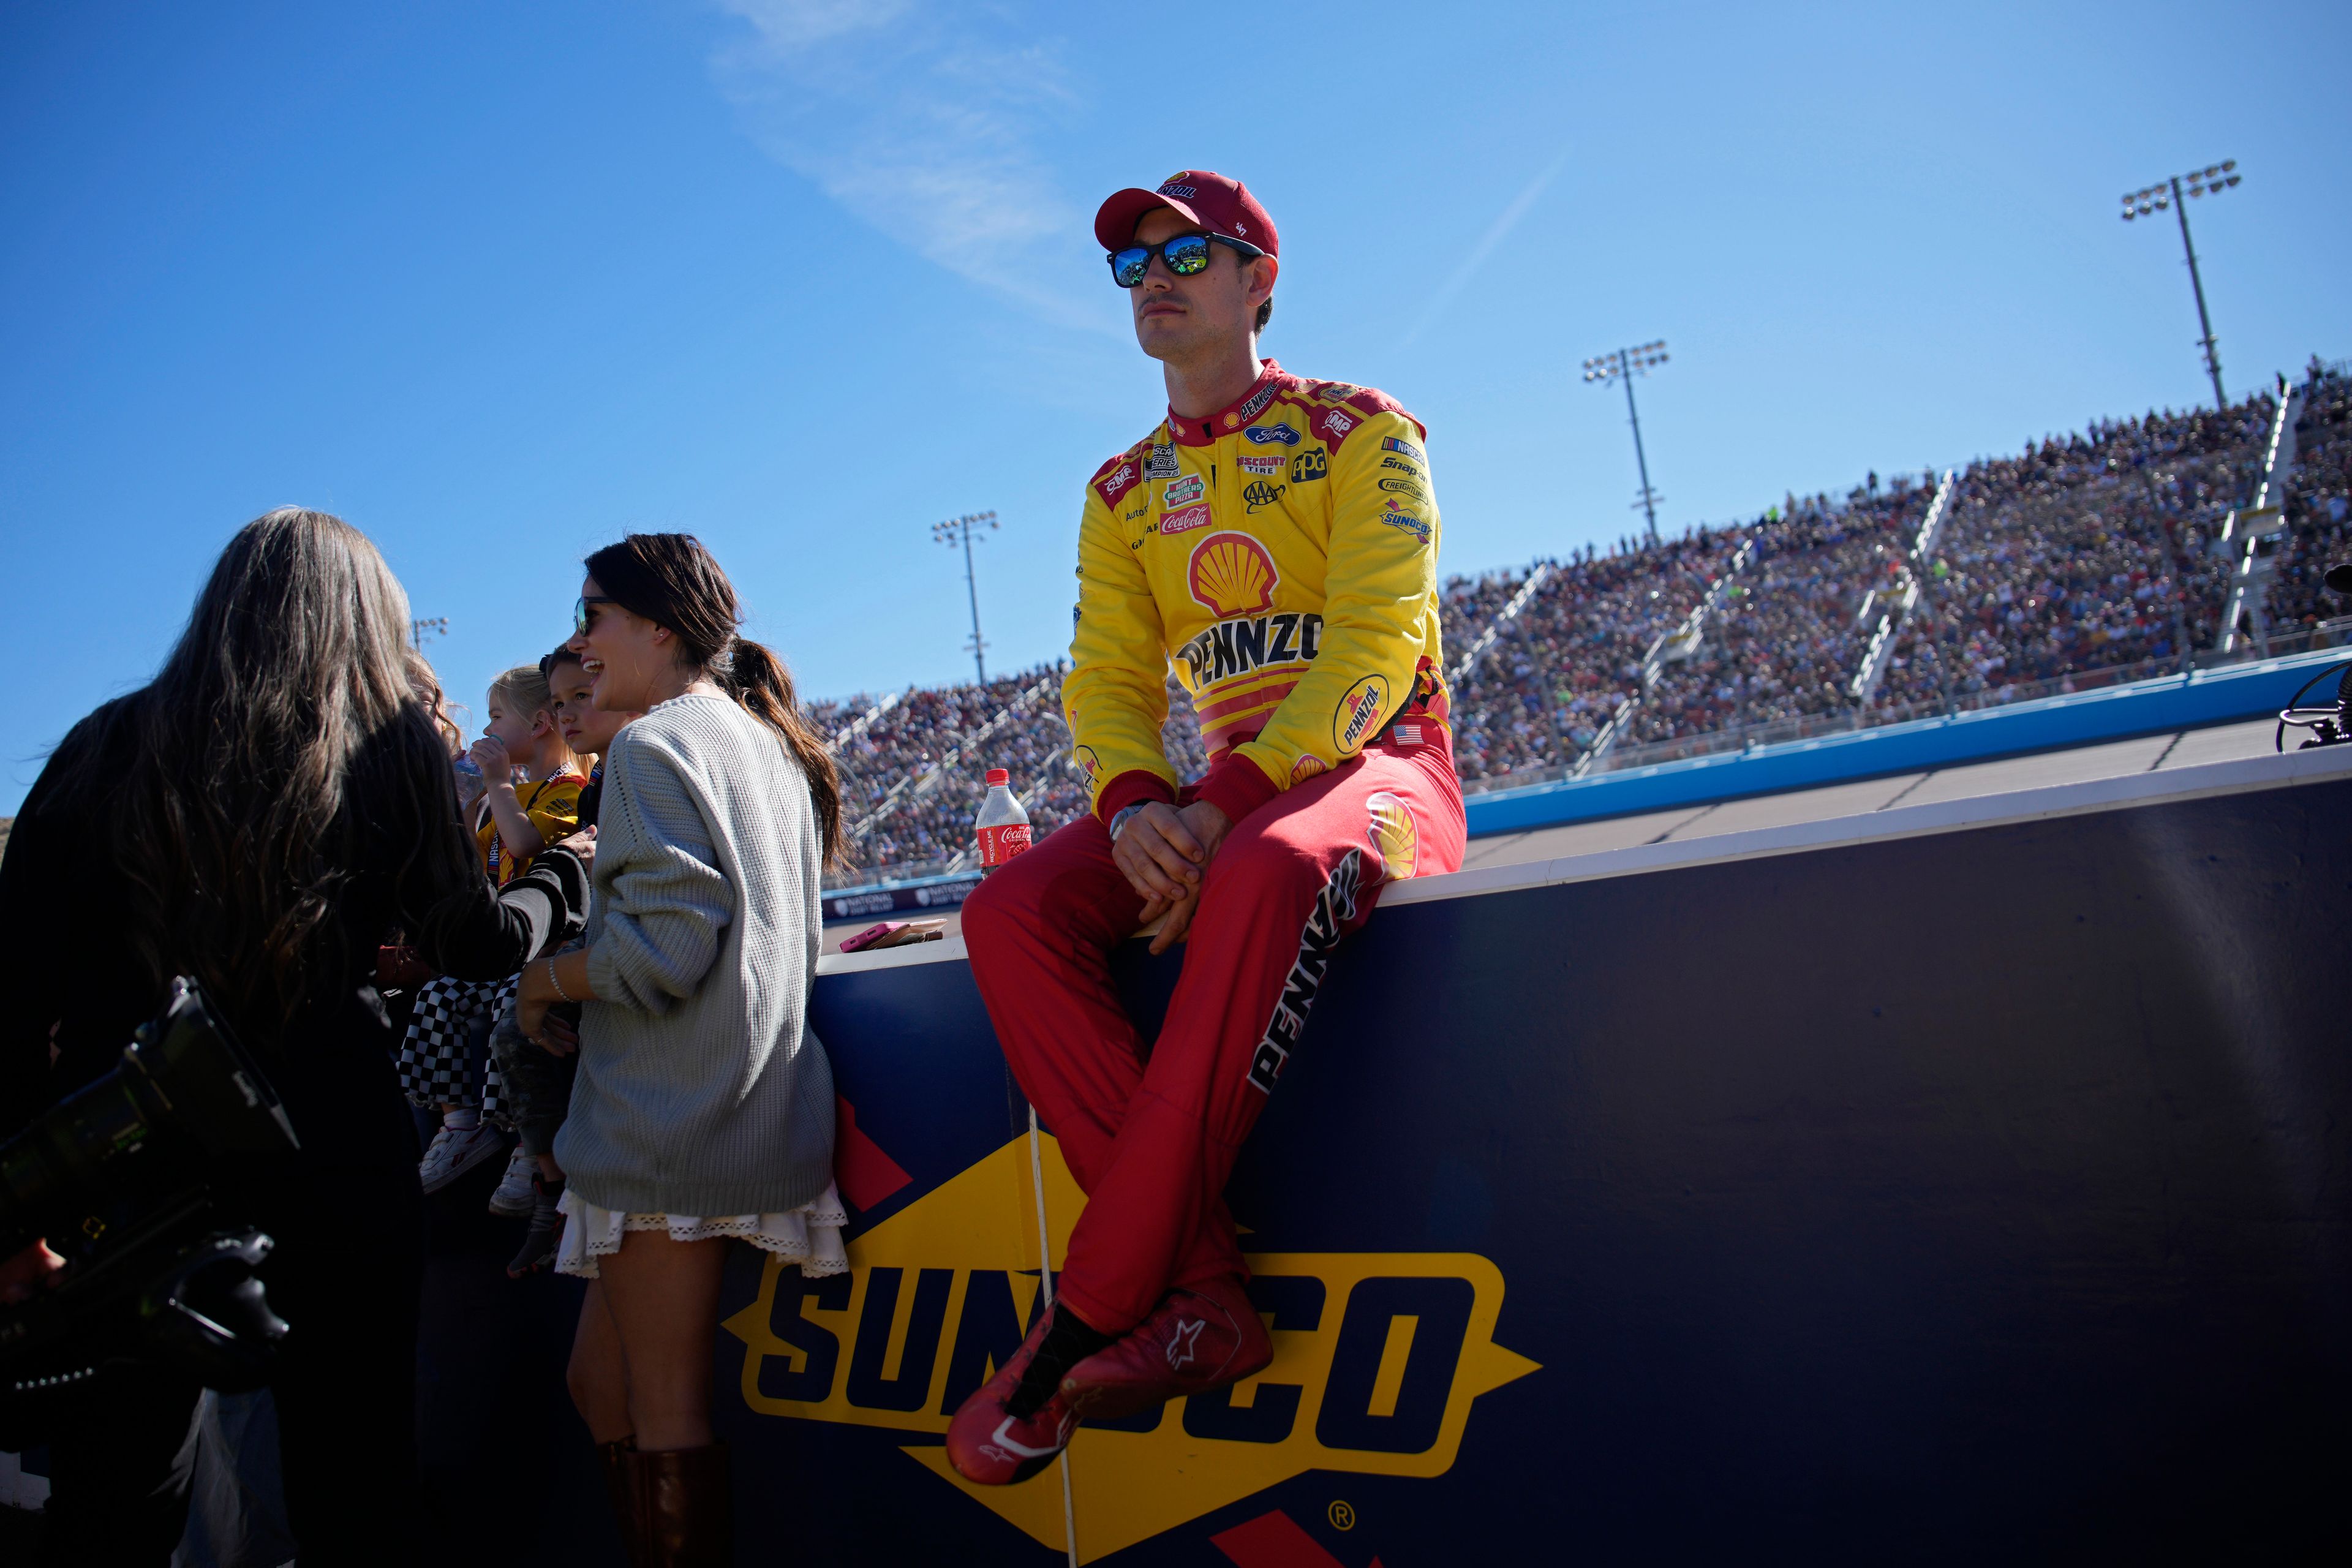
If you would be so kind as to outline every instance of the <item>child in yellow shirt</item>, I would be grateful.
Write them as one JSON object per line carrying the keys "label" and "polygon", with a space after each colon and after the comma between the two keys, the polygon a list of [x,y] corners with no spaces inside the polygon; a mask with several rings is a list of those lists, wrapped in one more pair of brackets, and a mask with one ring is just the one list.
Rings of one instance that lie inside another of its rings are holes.
{"label": "child in yellow shirt", "polygon": [[[532,856],[578,830],[580,793],[586,783],[561,731],[547,681],[536,665],[504,671],[488,689],[484,735],[468,752],[487,783],[476,830],[485,872],[495,885],[503,886],[527,870]],[[442,1111],[442,1121],[419,1165],[423,1189],[430,1194],[506,1150],[500,1126],[509,1121],[499,1068],[480,1050],[491,1024],[510,998],[516,982],[468,982],[442,976],[420,986],[397,1067],[402,1086],[413,1105]],[[505,1213],[518,1203],[528,1213],[531,1195],[525,1185],[519,1199],[504,1193]]]}
{"label": "child in yellow shirt", "polygon": [[528,869],[530,859],[541,849],[579,829],[579,795],[586,782],[560,728],[547,679],[536,665],[510,668],[491,685],[487,699],[488,718],[483,737],[471,747],[470,756],[482,772],[487,786],[477,836],[488,876],[501,887]]}

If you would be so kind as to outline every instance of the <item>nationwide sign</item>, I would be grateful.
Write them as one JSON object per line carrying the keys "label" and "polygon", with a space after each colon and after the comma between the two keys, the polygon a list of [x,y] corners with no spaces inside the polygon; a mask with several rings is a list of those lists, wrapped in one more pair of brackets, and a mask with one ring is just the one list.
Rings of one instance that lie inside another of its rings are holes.
{"label": "nationwide sign", "polygon": [[[1045,1547],[1062,1552],[1074,1516],[1077,1561],[1089,1563],[1311,1470],[1412,1478],[1440,1477],[1454,1466],[1477,1397],[1539,1369],[1494,1340],[1506,1282],[1491,1260],[1471,1253],[1274,1253],[1250,1257],[1252,1297],[1273,1334],[1276,1359],[1260,1376],[1213,1395],[1181,1401],[1116,1426],[1083,1427],[1070,1451],[1071,1511],[1053,1474],[1006,1489],[971,1487],[950,1470],[939,1442],[955,1408],[1015,1350],[1043,1303],[1036,1253],[1031,1139],[1016,1138],[853,1240],[850,1274],[814,1280],[771,1256],[753,1300],[723,1325],[744,1347],[740,1395],[756,1415],[903,1431],[906,1457]],[[1045,1177],[1047,1226],[1057,1263],[1083,1200],[1049,1136],[1034,1135]]]}

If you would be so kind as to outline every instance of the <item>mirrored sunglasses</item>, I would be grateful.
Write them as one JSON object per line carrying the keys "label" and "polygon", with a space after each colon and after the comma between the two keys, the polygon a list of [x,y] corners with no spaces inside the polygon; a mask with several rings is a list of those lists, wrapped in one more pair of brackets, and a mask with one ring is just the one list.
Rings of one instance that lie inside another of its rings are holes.
{"label": "mirrored sunglasses", "polygon": [[1262,249],[1229,237],[1213,234],[1192,234],[1174,237],[1157,246],[1134,245],[1108,254],[1107,260],[1118,286],[1131,289],[1142,284],[1154,256],[1160,258],[1171,271],[1179,276],[1192,276],[1204,269],[1210,264],[1212,241],[1228,246],[1246,260],[1265,255]]}

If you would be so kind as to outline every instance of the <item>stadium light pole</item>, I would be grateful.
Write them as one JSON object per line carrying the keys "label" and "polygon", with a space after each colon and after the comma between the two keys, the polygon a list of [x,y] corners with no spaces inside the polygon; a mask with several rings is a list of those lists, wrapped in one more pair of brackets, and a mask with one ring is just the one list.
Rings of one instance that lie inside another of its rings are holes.
{"label": "stadium light pole", "polygon": [[427,636],[446,636],[449,620],[445,616],[414,618],[411,623],[412,647],[421,652]]}
{"label": "stadium light pole", "polygon": [[1659,538],[1654,510],[1655,502],[1660,499],[1649,481],[1632,382],[1634,375],[1646,374],[1653,366],[1668,362],[1663,339],[1633,348],[1622,348],[1583,362],[1583,379],[1588,383],[1623,382],[1642,485],[1637,503],[1645,512],[1649,542],[1655,544]]}
{"label": "stadium light pole", "polygon": [[2213,334],[2187,217],[2183,182],[2187,181],[2186,197],[2199,197],[2209,192],[2218,194],[2241,183],[2234,160],[2224,161],[2122,196],[2122,220],[2128,222],[2170,207],[2178,218],[2202,331],[2201,342],[2219,411],[2228,407],[2218,361],[2217,340]]}
{"label": "stadium light pole", "polygon": [[977,607],[976,581],[971,548],[974,531],[996,530],[1000,525],[992,510],[935,523],[932,531],[935,540],[952,548],[960,542],[963,551],[971,619],[971,647],[974,656],[977,682],[984,687],[986,683],[983,657],[984,649]]}

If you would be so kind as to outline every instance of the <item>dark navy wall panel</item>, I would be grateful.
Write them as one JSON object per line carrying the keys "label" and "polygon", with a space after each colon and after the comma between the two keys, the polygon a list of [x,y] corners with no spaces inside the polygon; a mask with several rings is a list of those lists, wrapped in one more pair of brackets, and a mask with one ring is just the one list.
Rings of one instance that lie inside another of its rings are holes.
{"label": "dark navy wall panel", "polygon": [[[1294,1529],[1347,1564],[1720,1556],[2059,1558],[2130,1549],[2164,1558],[2341,1538],[2352,1374],[2352,1234],[2347,1231],[2352,1071],[2342,999],[2352,913],[2352,782],[2326,784],[1420,904],[1382,911],[1336,961],[1306,1036],[1237,1173],[1231,1199],[1253,1255],[1475,1255],[1502,1282],[1493,1342],[1539,1365],[1472,1402],[1451,1467],[1425,1478],[1323,1468],[1281,1476],[1117,1552],[1121,1564],[1215,1563],[1221,1531]],[[1024,1127],[961,963],[825,977],[817,1016],[860,1122],[917,1177],[909,1199]],[[811,1561],[884,1560],[953,1540],[969,1563],[1057,1560],[898,1450],[937,1439],[743,1415],[732,1426],[749,1464],[778,1460],[777,1527],[813,1493],[845,1510]],[[1468,1283],[1360,1282],[1360,1298],[1454,1334]],[[1123,954],[1122,984],[1149,1032],[1181,961]],[[1339,1411],[1322,1436],[1375,1445],[1379,1421]],[[722,1373],[740,1373],[740,1346],[721,1342]]]}
{"label": "dark navy wall panel", "polygon": [[[1231,1189],[1279,1359],[1243,1396],[1170,1407],[1147,1432],[1081,1433],[1072,1473],[1081,1560],[1148,1568],[1601,1561],[2280,1561],[2341,1552],[2352,1452],[2352,1037],[2345,1009],[2352,911],[2352,779],[1418,903],[1384,910],[1339,954]],[[965,964],[955,960],[822,976],[814,1014],[856,1130],[843,1160],[855,1277],[810,1282],[737,1249],[715,1359],[721,1432],[736,1447],[745,1563],[1046,1564],[1065,1562],[1059,1477],[979,1498],[940,1473],[945,1409],[1018,1335],[1038,1298],[1024,1105],[1008,1081]],[[598,1561],[605,1547],[583,1434],[513,1391],[525,1372],[549,1405],[571,1290],[436,1280],[428,1312],[428,1474],[506,1475],[490,1433],[562,1449],[571,1468],[517,1514],[562,1528],[457,1530],[526,1561]],[[1120,954],[1121,987],[1150,1034],[1183,959]],[[1055,1234],[1076,1208],[1045,1150]],[[446,1261],[494,1269],[488,1243]]]}

